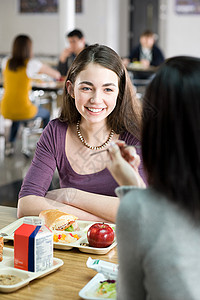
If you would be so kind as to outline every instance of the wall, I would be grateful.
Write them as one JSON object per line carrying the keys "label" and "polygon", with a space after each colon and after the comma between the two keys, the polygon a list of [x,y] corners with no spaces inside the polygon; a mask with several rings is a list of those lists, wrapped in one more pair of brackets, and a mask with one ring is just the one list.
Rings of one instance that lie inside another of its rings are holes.
{"label": "wall", "polygon": [[200,57],[200,40],[199,36],[200,20],[200,14],[194,15],[186,15],[176,14],[175,9],[175,0],[167,0],[167,12],[166,25],[165,48],[165,52],[168,57],[178,55],[191,55],[195,56]]}
{"label": "wall", "polygon": [[119,14],[119,21],[118,19],[119,25],[119,54],[122,56],[129,56],[129,0],[120,0],[119,9],[120,13]]}
{"label": "wall", "polygon": [[[60,45],[64,45],[65,36],[63,33],[63,37],[59,34],[60,18],[63,14],[38,14],[18,14],[18,0],[8,0],[4,1],[0,0],[0,53],[6,53],[10,51],[13,38],[18,34],[22,33],[30,35],[34,42],[34,53],[39,54],[41,53],[58,55],[62,49]],[[86,39],[89,44],[96,43],[106,44],[112,47],[117,51],[119,50],[119,45],[117,32],[119,32],[119,0],[83,0],[83,13],[75,15],[75,27],[82,29],[86,36]],[[59,41],[62,37],[63,41]],[[63,0],[66,1],[73,1],[71,0]]]}
{"label": "wall", "polygon": [[[61,22],[59,18],[64,15],[61,12],[57,14],[19,14],[18,11],[17,0],[8,0],[4,1],[0,0],[0,53],[6,53],[10,51],[13,39],[16,35],[21,33],[28,34],[31,36],[34,42],[34,54],[49,54],[58,55],[64,46],[65,35],[61,36],[59,28]],[[105,44],[112,47],[117,51],[127,53],[126,36],[129,33],[126,27],[128,10],[127,7],[128,0],[83,0],[83,13],[77,14],[75,16],[75,27],[82,29],[85,34],[87,42],[90,44],[95,43]],[[63,0],[66,1],[73,1],[71,0]],[[126,34],[123,33],[125,29]]]}
{"label": "wall", "polygon": [[128,53],[128,6],[129,0],[84,0],[83,13],[79,14],[76,14],[76,26],[82,29],[86,36],[86,40],[90,42],[90,44],[95,43],[105,44],[115,49],[122,56],[126,56]]}
{"label": "wall", "polygon": [[83,0],[83,12],[79,14],[76,14],[76,27],[82,29],[85,34],[87,40],[90,44],[97,43],[101,44],[105,44],[113,48],[117,51],[119,50],[119,43],[118,39],[119,35],[117,34],[119,31],[119,10],[120,0],[100,0],[102,1],[96,0]]}
{"label": "wall", "polygon": [[5,1],[1,0],[0,3],[0,53],[6,53],[10,51],[12,42],[14,37],[18,34],[22,33],[27,34],[31,36],[34,42],[34,52],[38,53],[57,54],[59,51],[58,47],[59,43],[57,31],[59,24],[59,18],[58,14],[18,14],[18,0],[7,0]]}
{"label": "wall", "polygon": [[[38,54],[42,53],[56,55],[60,54],[62,42],[59,33],[60,20],[59,19],[59,14],[19,14],[17,4],[19,0],[0,0],[0,53],[6,53],[10,51],[12,41],[15,36],[20,33],[30,34],[34,42],[34,52]],[[75,14],[75,22],[76,26],[83,30],[86,36],[86,40],[90,44],[97,42],[111,46],[122,56],[128,55],[128,6],[129,0],[83,0],[83,14]],[[174,8],[175,0],[160,0],[160,17],[159,44],[165,53],[166,57],[183,54],[200,56],[200,41],[199,37],[200,19],[200,15],[176,15]],[[72,1],[70,0],[59,0],[62,1]]]}

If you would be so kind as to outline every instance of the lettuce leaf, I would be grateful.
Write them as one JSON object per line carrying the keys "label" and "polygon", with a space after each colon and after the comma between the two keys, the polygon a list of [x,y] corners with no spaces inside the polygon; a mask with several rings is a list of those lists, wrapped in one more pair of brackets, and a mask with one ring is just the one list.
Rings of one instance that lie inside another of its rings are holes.
{"label": "lettuce leaf", "polygon": [[74,231],[73,225],[70,225],[69,227],[65,229],[65,231],[69,231],[70,232]]}
{"label": "lettuce leaf", "polygon": [[103,298],[116,298],[116,282],[113,280],[110,280],[106,281],[100,282],[99,288],[97,290],[97,295]]}

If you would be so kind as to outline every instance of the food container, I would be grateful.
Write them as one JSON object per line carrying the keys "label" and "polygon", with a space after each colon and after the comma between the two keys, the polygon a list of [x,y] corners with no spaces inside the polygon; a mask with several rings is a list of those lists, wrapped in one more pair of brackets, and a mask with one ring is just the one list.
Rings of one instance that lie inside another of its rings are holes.
{"label": "food container", "polygon": [[31,272],[18,269],[14,268],[14,249],[4,247],[3,252],[3,260],[0,264],[0,275],[18,276],[16,277],[20,279],[20,281],[19,282],[14,284],[4,285],[0,283],[0,292],[3,293],[10,293],[15,291],[29,284],[29,282],[35,279],[38,279],[47,275],[55,271],[64,264],[62,260],[57,258],[53,258],[53,265],[50,267],[42,271],[35,272]]}
{"label": "food container", "polygon": [[42,220],[38,218],[37,220],[33,218],[24,218],[23,224],[16,229],[14,235],[14,267],[23,270],[35,272],[42,271],[52,266],[53,264],[53,236],[51,230],[43,224]]}
{"label": "food container", "polygon": [[89,300],[110,299],[116,299],[116,284],[118,272],[118,264],[116,264],[101,260],[97,259],[93,259],[89,257],[86,263],[87,267],[92,269],[98,272],[96,276],[91,279],[85,287],[79,292],[79,296],[84,299]]}
{"label": "food container", "polygon": [[[107,253],[113,249],[117,244],[116,238],[110,246],[103,248],[90,247],[88,243],[87,236],[87,232],[91,225],[95,223],[96,222],[88,221],[77,220],[78,225],[79,229],[73,232],[61,231],[53,231],[53,235],[58,235],[62,236],[63,234],[66,235],[71,234],[74,236],[78,235],[79,239],[74,239],[69,244],[69,240],[67,237],[66,241],[64,238],[60,239],[54,239],[53,243],[53,247],[56,249],[66,250],[70,250],[73,248],[77,248],[82,252],[100,255],[103,255]],[[8,235],[4,237],[4,243],[8,240],[13,240],[14,238],[14,232],[15,232],[17,228],[23,224],[25,218],[20,218],[7,226],[1,229],[0,232],[7,234]],[[106,223],[109,224],[115,232],[115,229],[116,225],[114,224]],[[39,218],[39,217],[34,216],[32,217],[36,222]]]}

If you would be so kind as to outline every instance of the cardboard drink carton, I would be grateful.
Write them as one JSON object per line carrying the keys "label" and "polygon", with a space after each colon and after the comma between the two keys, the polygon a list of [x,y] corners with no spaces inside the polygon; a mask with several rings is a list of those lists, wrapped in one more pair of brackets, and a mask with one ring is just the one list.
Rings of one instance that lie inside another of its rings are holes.
{"label": "cardboard drink carton", "polygon": [[50,229],[44,225],[43,220],[36,218],[33,217],[29,218],[25,218],[23,224],[15,231],[14,238],[14,267],[20,269],[28,271],[36,272],[45,270],[53,265],[53,235]]}

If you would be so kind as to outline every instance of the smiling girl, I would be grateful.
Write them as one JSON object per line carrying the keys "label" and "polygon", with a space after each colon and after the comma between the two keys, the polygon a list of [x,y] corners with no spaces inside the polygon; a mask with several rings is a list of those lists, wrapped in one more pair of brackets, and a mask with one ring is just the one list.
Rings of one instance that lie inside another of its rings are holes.
{"label": "smiling girl", "polygon": [[[34,158],[24,181],[19,195],[18,210],[18,216],[31,215],[38,215],[42,210],[56,208],[65,212],[74,214],[81,219],[97,221],[106,220],[114,222],[119,203],[114,191],[118,185],[111,175],[106,167],[107,158],[107,151],[100,153],[101,149],[107,149],[110,142],[120,140],[129,145],[139,146],[140,132],[141,111],[140,104],[135,96],[134,89],[121,60],[115,51],[108,47],[95,44],[85,48],[75,59],[67,75],[61,111],[59,118],[52,120],[44,131],[38,143]],[[48,192],[56,167],[59,175],[60,188]],[[142,164],[139,165],[139,173],[144,178]],[[141,149],[137,148],[138,156]],[[98,152],[98,155],[90,155]]]}

